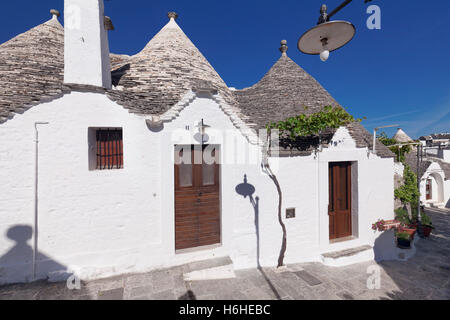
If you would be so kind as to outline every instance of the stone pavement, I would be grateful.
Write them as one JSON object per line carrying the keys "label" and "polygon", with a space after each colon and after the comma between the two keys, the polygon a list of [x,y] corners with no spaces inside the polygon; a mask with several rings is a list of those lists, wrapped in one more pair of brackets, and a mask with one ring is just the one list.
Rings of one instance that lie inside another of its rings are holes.
{"label": "stone pavement", "polygon": [[[158,300],[174,299],[185,300],[195,299],[199,300],[220,299],[245,300],[252,299],[258,300],[275,299],[341,299],[345,300],[364,299],[450,299],[450,211],[429,211],[436,227],[434,234],[428,239],[422,239],[417,244],[417,255],[407,262],[389,261],[378,264],[374,262],[367,262],[344,267],[328,267],[318,263],[307,263],[288,266],[286,272],[277,272],[272,268],[256,269],[237,271],[234,279],[185,282],[182,275],[192,270],[192,264],[143,274],[125,275],[81,284],[81,290],[69,290],[65,283],[54,283],[40,282],[0,287],[0,299],[84,299],[117,300],[121,299]],[[381,288],[371,290],[367,288],[368,266],[380,266]]]}

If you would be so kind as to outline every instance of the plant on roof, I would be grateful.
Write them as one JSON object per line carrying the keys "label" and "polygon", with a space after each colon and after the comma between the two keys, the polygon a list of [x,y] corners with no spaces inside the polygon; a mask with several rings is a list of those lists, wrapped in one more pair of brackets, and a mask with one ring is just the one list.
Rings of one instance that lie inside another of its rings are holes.
{"label": "plant on roof", "polygon": [[[267,126],[268,131],[275,129],[279,130],[280,135],[287,135],[293,140],[300,136],[307,136],[319,134],[321,132],[326,129],[335,129],[355,121],[361,122],[363,119],[356,119],[342,108],[338,107],[326,106],[323,110],[309,115],[303,114],[293,117],[291,117],[283,121],[275,122],[270,122]],[[306,106],[304,110],[308,110]]]}
{"label": "plant on roof", "polygon": [[405,163],[406,158],[406,154],[410,153],[412,150],[411,146],[409,145],[400,146],[398,142],[393,138],[389,138],[385,132],[381,132],[378,136],[378,140],[390,149],[396,156],[397,161],[404,163]]}

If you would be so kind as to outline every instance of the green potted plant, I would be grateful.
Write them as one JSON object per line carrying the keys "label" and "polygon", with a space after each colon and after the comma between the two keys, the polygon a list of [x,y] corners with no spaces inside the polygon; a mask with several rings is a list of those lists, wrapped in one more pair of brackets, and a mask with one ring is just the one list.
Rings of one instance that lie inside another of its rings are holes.
{"label": "green potted plant", "polygon": [[425,213],[422,213],[421,218],[421,222],[423,234],[425,237],[429,237],[431,233],[434,228],[432,225],[432,221],[430,217]]}
{"label": "green potted plant", "polygon": [[411,240],[414,240],[415,235],[417,231],[417,228],[413,227],[409,227],[410,226],[406,227],[402,227],[400,230],[401,232],[409,234]]}
{"label": "green potted plant", "polygon": [[409,225],[411,222],[409,215],[407,210],[403,208],[399,208],[395,210],[395,220],[396,220],[405,225]]}
{"label": "green potted plant", "polygon": [[402,249],[410,249],[411,247],[411,237],[409,233],[407,232],[401,231],[396,232],[397,246],[398,247]]}
{"label": "green potted plant", "polygon": [[396,220],[400,222],[401,223],[401,227],[399,231],[408,233],[410,235],[411,239],[414,239],[415,234],[417,230],[417,224],[414,224],[412,220],[410,218],[407,210],[402,208],[400,208],[395,210],[396,218]]}

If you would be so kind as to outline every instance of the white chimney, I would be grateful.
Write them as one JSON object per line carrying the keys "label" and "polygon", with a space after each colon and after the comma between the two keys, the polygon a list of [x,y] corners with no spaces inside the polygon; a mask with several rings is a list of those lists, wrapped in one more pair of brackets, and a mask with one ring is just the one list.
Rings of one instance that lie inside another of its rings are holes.
{"label": "white chimney", "polygon": [[65,0],[64,5],[65,40],[64,55],[65,60],[64,79],[64,83],[70,83],[103,87],[109,89],[111,88],[111,76],[108,37],[108,31],[113,29],[111,22],[108,18],[104,16],[104,4],[103,0]]}

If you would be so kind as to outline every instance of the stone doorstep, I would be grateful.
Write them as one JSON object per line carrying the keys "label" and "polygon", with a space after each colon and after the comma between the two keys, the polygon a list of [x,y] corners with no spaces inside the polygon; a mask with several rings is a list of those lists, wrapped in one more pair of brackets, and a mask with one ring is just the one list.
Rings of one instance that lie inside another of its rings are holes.
{"label": "stone doorstep", "polygon": [[218,258],[199,261],[193,262],[186,264],[187,267],[190,272],[203,270],[221,267],[229,265],[232,265],[233,263],[230,257],[226,256],[227,257],[222,257]]}
{"label": "stone doorstep", "polygon": [[184,273],[183,277],[184,281],[193,281],[214,280],[219,280],[236,278],[234,271],[233,264],[226,265],[212,268],[211,268]]}
{"label": "stone doorstep", "polygon": [[364,245],[364,246],[357,247],[343,250],[339,251],[332,252],[321,254],[325,258],[338,259],[340,258],[353,256],[365,251],[369,250],[373,250],[373,247],[368,245]]}

